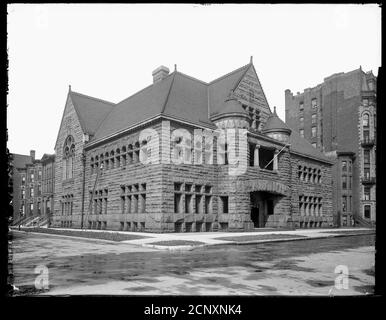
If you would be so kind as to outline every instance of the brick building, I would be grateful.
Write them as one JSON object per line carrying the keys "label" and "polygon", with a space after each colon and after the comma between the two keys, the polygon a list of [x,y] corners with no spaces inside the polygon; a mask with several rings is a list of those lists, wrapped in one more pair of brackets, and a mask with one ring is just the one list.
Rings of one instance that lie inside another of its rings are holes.
{"label": "brick building", "polygon": [[376,132],[376,77],[371,72],[365,72],[360,68],[351,72],[335,74],[324,79],[323,83],[295,95],[289,90],[285,90],[286,122],[308,140],[314,147],[328,155],[335,163],[333,170],[334,183],[333,204],[333,210],[335,217],[335,224],[343,226],[353,225],[354,221],[362,225],[374,224],[376,214],[375,210],[376,194],[375,176],[376,168],[376,146],[375,142]]}
{"label": "brick building", "polygon": [[34,217],[41,217],[42,221],[49,216],[52,210],[53,206],[54,180],[54,167],[55,155],[49,155],[45,154],[41,159],[35,159],[35,151],[31,149],[30,156],[13,154],[14,173],[13,176],[13,200],[14,214],[13,219],[14,223],[18,223]]}
{"label": "brick building", "polygon": [[53,211],[54,180],[55,172],[55,155],[48,154],[44,154],[41,160],[42,166],[42,205],[43,215],[50,219]]}
{"label": "brick building", "polygon": [[13,209],[13,221],[16,222],[25,217],[26,211],[26,190],[27,164],[31,164],[33,160],[34,153],[32,150],[30,155],[12,154],[13,174],[12,172],[13,188],[13,197],[12,201]]}
{"label": "brick building", "polygon": [[251,59],[250,63],[209,83],[194,78],[177,71],[170,73],[168,68],[162,66],[153,72],[153,84],[116,104],[72,91],[70,86],[55,147],[56,158],[53,226],[65,227],[156,232],[180,232],[225,230],[232,231],[249,230],[255,227],[323,227],[332,225],[331,172],[332,162],[296,132],[292,130],[270,109]]}

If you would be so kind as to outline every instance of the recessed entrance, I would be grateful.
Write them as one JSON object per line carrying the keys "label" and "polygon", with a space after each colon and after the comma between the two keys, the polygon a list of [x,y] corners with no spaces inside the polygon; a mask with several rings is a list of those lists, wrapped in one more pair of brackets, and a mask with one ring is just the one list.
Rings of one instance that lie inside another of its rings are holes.
{"label": "recessed entrance", "polygon": [[279,198],[280,196],[276,194],[263,191],[256,191],[250,193],[251,213],[251,219],[253,223],[255,228],[264,228],[266,225],[269,216],[274,214],[275,200]]}

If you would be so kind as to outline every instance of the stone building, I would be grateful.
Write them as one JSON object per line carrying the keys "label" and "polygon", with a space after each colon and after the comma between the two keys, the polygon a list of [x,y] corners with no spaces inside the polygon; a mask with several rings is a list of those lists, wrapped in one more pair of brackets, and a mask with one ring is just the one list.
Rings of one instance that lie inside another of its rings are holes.
{"label": "stone building", "polygon": [[176,71],[170,73],[168,68],[162,66],[153,72],[153,84],[118,103],[112,103],[69,90],[55,147],[56,159],[53,227],[65,227],[155,232],[228,231],[250,230],[255,227],[324,227],[332,225],[332,192],[331,161],[285,124],[269,106],[251,59],[250,63],[208,83]]}
{"label": "stone building", "polygon": [[360,68],[346,73],[338,73],[325,78],[323,83],[295,95],[289,90],[285,90],[286,122],[308,140],[314,147],[328,155],[335,163],[333,170],[334,185],[333,200],[333,209],[336,225],[347,226],[353,225],[354,221],[360,225],[370,225],[375,223],[376,211],[376,186],[375,182],[376,164],[376,84],[377,80],[371,71],[365,72]]}

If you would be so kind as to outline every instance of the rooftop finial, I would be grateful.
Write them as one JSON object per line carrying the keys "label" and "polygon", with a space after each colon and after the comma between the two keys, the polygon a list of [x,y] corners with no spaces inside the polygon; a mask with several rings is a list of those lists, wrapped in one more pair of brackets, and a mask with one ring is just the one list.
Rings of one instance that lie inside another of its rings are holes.
{"label": "rooftop finial", "polygon": [[250,59],[250,64],[254,63],[253,62],[253,56],[251,54]]}
{"label": "rooftop finial", "polygon": [[71,91],[71,85],[69,83],[69,91]]}
{"label": "rooftop finial", "polygon": [[177,64],[174,64],[174,70],[176,73],[177,69]]}
{"label": "rooftop finial", "polygon": [[276,114],[276,106],[274,106],[274,114]]}

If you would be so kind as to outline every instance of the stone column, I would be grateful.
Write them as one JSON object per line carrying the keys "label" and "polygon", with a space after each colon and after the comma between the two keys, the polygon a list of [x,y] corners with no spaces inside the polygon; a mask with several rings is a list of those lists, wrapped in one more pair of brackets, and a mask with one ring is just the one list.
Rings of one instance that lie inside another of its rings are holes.
{"label": "stone column", "polygon": [[278,155],[279,151],[277,150],[275,150],[274,155],[273,166],[273,170],[278,170]]}
{"label": "stone column", "polygon": [[255,167],[259,167],[259,150],[260,146],[258,145],[255,146],[254,155],[254,165]]}

